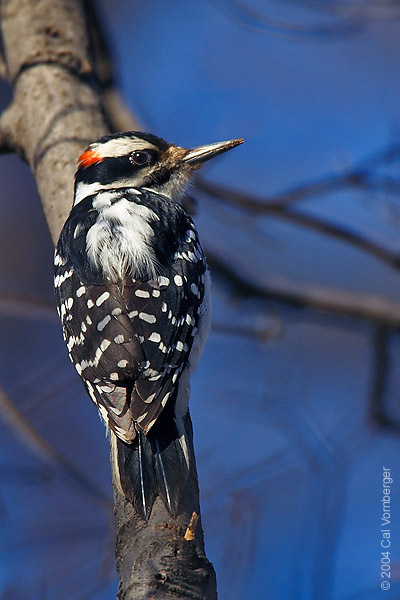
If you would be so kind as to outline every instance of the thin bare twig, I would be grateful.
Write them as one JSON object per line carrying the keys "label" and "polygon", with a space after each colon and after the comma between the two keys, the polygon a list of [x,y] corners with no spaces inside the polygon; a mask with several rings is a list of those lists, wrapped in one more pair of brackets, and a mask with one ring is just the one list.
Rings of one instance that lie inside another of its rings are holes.
{"label": "thin bare twig", "polygon": [[266,281],[262,283],[250,281],[235,271],[231,265],[225,262],[217,255],[208,251],[207,256],[212,271],[230,286],[233,294],[239,297],[254,297],[266,300],[274,300],[290,306],[315,310],[368,321],[397,329],[400,327],[400,304],[372,294],[350,292],[343,290],[329,288],[322,286],[303,286],[291,281],[285,281],[281,279],[279,284]]}
{"label": "thin bare twig", "polygon": [[243,27],[259,33],[275,34],[306,37],[329,37],[343,35],[353,33],[360,30],[362,22],[342,19],[336,20],[330,23],[314,23],[310,25],[303,25],[287,21],[287,22],[275,19],[266,14],[262,14],[241,2],[234,0],[209,0],[216,8]]}
{"label": "thin bare twig", "polygon": [[255,213],[267,212],[273,209],[321,196],[348,188],[353,188],[386,193],[400,197],[400,179],[383,175],[377,176],[375,173],[377,169],[383,166],[387,166],[400,159],[400,144],[390,144],[359,161],[351,168],[335,174],[326,175],[318,178],[292,187],[280,193],[269,196],[258,197],[211,183],[199,178],[198,187],[207,193],[223,199],[229,194],[231,201],[239,206],[251,207]]}
{"label": "thin bare twig", "polygon": [[0,414],[5,424],[11,428],[17,435],[27,448],[44,461],[67,477],[68,481],[74,485],[85,497],[108,513],[110,512],[112,505],[111,500],[98,488],[91,482],[67,459],[52,446],[49,442],[45,440],[20,412],[12,401],[6,394],[4,390],[0,386]]}
{"label": "thin bare twig", "polygon": [[[199,187],[208,195],[228,204],[237,206],[246,211],[258,215],[270,215],[316,231],[347,243],[379,259],[392,268],[399,270],[400,266],[400,253],[392,250],[384,246],[348,227],[336,224],[324,218],[315,216],[297,208],[292,208],[286,205],[287,195],[282,205],[279,201],[264,202],[251,195],[241,193],[225,187],[201,181]],[[306,192],[303,188],[301,195]],[[400,196],[400,184],[398,191]]]}
{"label": "thin bare twig", "polygon": [[400,433],[400,422],[393,419],[387,413],[385,400],[390,369],[390,362],[389,347],[391,336],[390,330],[384,326],[377,326],[374,330],[372,344],[374,354],[373,357],[373,372],[370,397],[370,408],[373,421],[380,426],[397,433]]}
{"label": "thin bare twig", "polygon": [[[243,2],[236,0],[208,0],[219,10],[241,26],[259,33],[287,35],[291,36],[316,38],[337,37],[360,32],[369,22],[380,19],[394,19],[399,17],[398,2],[379,2],[379,7],[365,3],[365,6],[348,6],[338,2],[337,11],[330,11],[330,21],[317,21],[310,25],[275,19],[254,9]],[[321,3],[314,3],[314,7],[320,7]]]}
{"label": "thin bare twig", "polygon": [[83,0],[83,5],[89,33],[93,55],[94,62],[100,89],[102,103],[110,130],[115,132],[133,130],[140,130],[141,126],[133,114],[124,103],[119,85],[117,79],[114,62],[112,59],[110,48],[104,22],[98,18],[98,11],[99,7],[91,0]]}
{"label": "thin bare twig", "polygon": [[345,189],[354,188],[372,192],[379,192],[400,197],[400,180],[390,177],[377,177],[367,172],[354,170],[340,174],[327,176],[316,180],[295,186],[284,192],[271,196],[258,197],[202,180],[198,181],[198,187],[207,193],[223,199],[229,193],[234,204],[251,209],[256,213],[262,214],[282,208],[287,208],[293,204],[336,192]]}
{"label": "thin bare twig", "polygon": [[10,316],[20,317],[28,319],[49,319],[56,322],[59,322],[54,303],[46,299],[27,295],[8,293],[0,290],[0,314]]}
{"label": "thin bare twig", "polygon": [[212,332],[217,333],[222,333],[226,335],[230,335],[245,338],[254,339],[262,343],[268,340],[277,338],[279,334],[279,331],[277,327],[273,325],[270,327],[253,327],[236,325],[223,323],[213,322],[212,325]]}

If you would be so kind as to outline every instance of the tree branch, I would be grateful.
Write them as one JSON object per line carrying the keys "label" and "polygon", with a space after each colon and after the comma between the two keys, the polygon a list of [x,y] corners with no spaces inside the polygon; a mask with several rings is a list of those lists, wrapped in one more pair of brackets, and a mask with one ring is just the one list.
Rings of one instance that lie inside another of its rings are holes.
{"label": "tree branch", "polygon": [[43,207],[52,238],[55,243],[70,209],[73,192],[73,180],[78,154],[87,144],[106,133],[107,129],[96,85],[96,78],[90,58],[86,29],[79,1],[73,0],[67,3],[59,1],[4,0],[1,5],[1,28],[7,75],[13,86],[14,98],[11,105],[0,118],[0,128],[3,150],[11,149],[28,162],[35,176]]}
{"label": "tree branch", "polygon": [[397,143],[385,147],[356,163],[353,167],[334,174],[326,175],[311,181],[307,181],[275,195],[258,198],[251,194],[246,194],[200,179],[197,186],[207,193],[220,199],[229,201],[260,214],[267,213],[306,200],[350,188],[382,192],[400,196],[400,182],[398,178],[381,175],[375,175],[379,167],[391,165],[394,161],[398,161],[400,157],[400,147]]}
{"label": "tree branch", "polygon": [[[2,152],[14,151],[29,164],[35,176],[48,226],[54,243],[71,208],[73,196],[73,181],[77,158],[86,145],[110,131],[101,101],[101,91],[89,45],[87,26],[81,4],[78,0],[3,0],[1,4],[1,27],[6,75],[11,82],[14,94],[13,102],[0,119],[0,143]],[[185,534],[193,513],[199,514],[199,503],[197,477],[192,447],[193,461],[180,512],[175,521],[170,517],[160,499],[156,501],[149,522],[140,521],[132,507],[115,489],[114,494],[117,531],[116,558],[121,581],[118,596],[122,600],[172,597],[205,600],[216,598],[216,586],[214,569],[204,554],[203,533],[199,521],[193,539],[185,540]],[[186,424],[191,432],[190,418]]]}
{"label": "tree branch", "polygon": [[389,329],[384,326],[378,326],[374,328],[372,343],[373,343],[373,372],[371,384],[370,399],[370,408],[372,421],[381,427],[398,434],[400,431],[400,422],[396,419],[390,416],[389,412],[386,407],[386,396],[390,371],[390,353],[389,349],[391,338],[391,333]]}
{"label": "tree branch", "polygon": [[[345,242],[377,258],[396,270],[400,270],[400,253],[384,246],[350,228],[339,225],[321,217],[314,216],[299,209],[290,207],[290,203],[307,198],[307,193],[309,193],[308,199],[319,194],[334,191],[345,184],[349,185],[347,176],[343,176],[332,179],[327,179],[302,186],[279,196],[275,200],[271,199],[263,200],[247,194],[202,180],[198,185],[206,194],[227,204],[236,206],[254,215],[270,215],[280,219],[285,220],[328,236]],[[396,190],[400,195],[400,184]]]}
{"label": "tree branch", "polygon": [[279,20],[250,7],[245,3],[238,0],[208,0],[219,10],[241,26],[259,33],[284,35],[288,36],[322,38],[322,39],[343,36],[362,31],[371,21],[395,18],[398,16],[398,4],[395,0],[359,3],[355,6],[348,2],[320,2],[312,2],[305,0],[299,3],[316,8],[324,8],[331,20],[317,20],[309,24],[305,22],[295,22]]}
{"label": "tree branch", "polygon": [[93,503],[108,511],[110,507],[110,503],[107,497],[91,482],[67,459],[47,442],[27,420],[17,408],[0,386],[0,414],[5,423],[17,434],[20,439],[31,451],[58,471],[65,477],[78,489],[80,493],[86,497]]}
{"label": "tree branch", "polygon": [[221,277],[232,289],[234,294],[240,297],[254,297],[264,300],[273,300],[293,307],[310,309],[368,321],[380,325],[396,329],[400,329],[400,303],[370,294],[352,292],[316,285],[307,287],[292,281],[280,278],[279,283],[266,281],[254,283],[238,273],[229,265],[214,254],[208,251],[207,258],[213,273]]}
{"label": "tree branch", "polygon": [[3,315],[12,316],[16,316],[27,319],[49,319],[59,323],[59,319],[55,309],[54,303],[49,300],[32,296],[14,293],[9,293],[0,291],[0,313]]}

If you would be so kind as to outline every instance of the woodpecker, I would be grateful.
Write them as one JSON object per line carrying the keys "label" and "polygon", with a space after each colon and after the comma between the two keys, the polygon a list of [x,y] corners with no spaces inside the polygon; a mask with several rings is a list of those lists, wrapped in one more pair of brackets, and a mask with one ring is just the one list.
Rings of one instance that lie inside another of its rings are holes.
{"label": "woodpecker", "polygon": [[130,501],[141,518],[148,519],[156,497],[160,496],[171,515],[176,516],[182,492],[189,472],[191,459],[185,423],[190,393],[190,378],[196,369],[209,331],[211,315],[210,298],[210,281],[205,256],[192,220],[180,203],[193,172],[206,161],[242,143],[242,138],[188,149],[171,144],[151,134],[139,132],[125,132],[104,137],[91,144],[79,157],[75,180],[74,205],[62,230],[55,253],[55,291],[58,311],[69,356],[107,428],[110,439],[112,470],[120,492]]}

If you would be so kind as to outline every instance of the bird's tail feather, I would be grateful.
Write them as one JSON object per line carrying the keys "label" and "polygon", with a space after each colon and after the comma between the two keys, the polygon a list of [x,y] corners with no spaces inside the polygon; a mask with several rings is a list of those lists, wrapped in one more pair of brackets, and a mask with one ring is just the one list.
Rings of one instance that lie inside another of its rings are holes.
{"label": "bird's tail feather", "polygon": [[167,445],[163,445],[161,438],[155,435],[152,442],[155,453],[155,468],[158,485],[158,493],[163,500],[166,507],[173,517],[177,515],[180,500],[189,472],[188,466],[180,438],[177,437],[169,442]]}
{"label": "bird's tail feather", "polygon": [[139,431],[136,438],[131,445],[124,442],[112,434],[112,463],[115,480],[119,483],[120,491],[133,505],[137,513],[144,519],[148,519],[156,497],[160,496],[169,512],[174,518],[177,514],[180,500],[189,472],[189,467],[187,457],[187,443],[185,434],[181,437],[176,428],[172,436],[171,425],[167,430],[157,423],[147,435]]}

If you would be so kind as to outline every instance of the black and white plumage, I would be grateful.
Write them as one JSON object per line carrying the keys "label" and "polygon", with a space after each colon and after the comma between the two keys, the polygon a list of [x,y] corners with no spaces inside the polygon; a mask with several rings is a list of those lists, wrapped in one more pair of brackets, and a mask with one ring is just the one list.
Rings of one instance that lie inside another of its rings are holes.
{"label": "black and white plumage", "polygon": [[172,145],[150,134],[129,132],[105,137],[92,145],[80,156],[75,185],[75,203],[61,233],[55,256],[55,288],[59,314],[69,355],[108,429],[111,438],[112,466],[121,491],[143,519],[148,517],[155,498],[160,495],[170,513],[175,516],[190,467],[190,460],[183,417],[187,414],[190,389],[189,380],[199,361],[210,327],[209,278],[205,257],[192,220],[179,203],[193,170],[206,160],[239,144],[239,139],[189,150]]}

